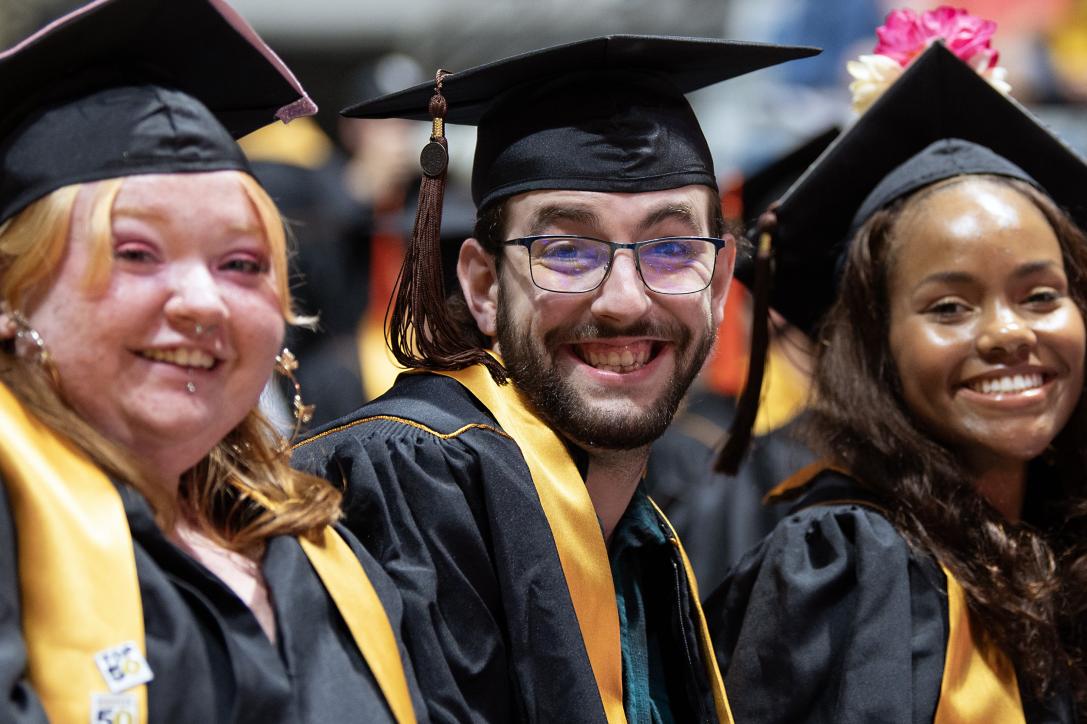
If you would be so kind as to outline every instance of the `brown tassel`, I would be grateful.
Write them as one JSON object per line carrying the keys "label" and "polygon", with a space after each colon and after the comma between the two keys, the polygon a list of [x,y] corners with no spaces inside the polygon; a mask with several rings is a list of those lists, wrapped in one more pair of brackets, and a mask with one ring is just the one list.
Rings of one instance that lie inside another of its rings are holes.
{"label": "brown tassel", "polygon": [[737,405],[736,413],[729,430],[727,439],[715,463],[714,471],[732,475],[736,474],[751,440],[752,430],[759,408],[769,342],[769,300],[772,281],[772,236],[777,224],[776,216],[771,208],[760,217],[757,227],[759,231],[759,243],[754,267],[753,304],[748,372],[746,382]]}
{"label": "brown tassel", "polygon": [[432,135],[420,158],[423,173],[414,228],[397,281],[395,294],[387,312],[386,342],[397,362],[405,367],[439,370],[454,370],[484,363],[498,384],[506,383],[507,375],[501,364],[482,349],[470,345],[455,322],[448,316],[441,261],[440,237],[442,210],[448,163],[448,147],[444,132],[444,121],[448,106],[442,94],[442,83],[448,71],[438,70],[435,77],[435,93],[430,100],[428,109],[433,121]]}

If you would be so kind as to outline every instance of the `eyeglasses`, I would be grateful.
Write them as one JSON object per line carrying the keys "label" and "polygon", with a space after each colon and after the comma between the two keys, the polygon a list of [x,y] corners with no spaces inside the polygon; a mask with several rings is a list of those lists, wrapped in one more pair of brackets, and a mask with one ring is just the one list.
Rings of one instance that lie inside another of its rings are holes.
{"label": "eyeglasses", "polygon": [[529,250],[530,273],[533,283],[543,290],[568,293],[581,293],[595,290],[607,278],[616,250],[632,249],[638,274],[648,289],[661,294],[687,294],[702,291],[710,284],[715,267],[717,252],[728,243],[723,239],[702,237],[666,237],[631,243],[620,243],[573,235],[544,235],[507,240],[502,244],[524,246]]}

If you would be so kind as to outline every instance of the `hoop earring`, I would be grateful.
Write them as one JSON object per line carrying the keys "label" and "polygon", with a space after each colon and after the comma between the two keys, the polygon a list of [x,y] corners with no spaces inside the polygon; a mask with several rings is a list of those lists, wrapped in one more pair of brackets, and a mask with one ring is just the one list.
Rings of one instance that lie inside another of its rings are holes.
{"label": "hoop earring", "polygon": [[26,341],[33,345],[34,353],[31,360],[40,366],[48,375],[55,388],[60,390],[60,379],[55,364],[43,338],[20,311],[11,309],[5,301],[0,306],[0,311],[8,316],[14,324],[16,329],[15,334],[16,339]]}
{"label": "hoop earring", "polygon": [[294,373],[299,367],[299,361],[288,348],[284,347],[281,353],[275,357],[275,371],[287,378],[294,388],[294,393],[292,403],[292,410],[295,420],[295,426],[292,439],[297,436],[302,425],[311,422],[315,409],[315,404],[306,405],[301,395],[301,386]]}

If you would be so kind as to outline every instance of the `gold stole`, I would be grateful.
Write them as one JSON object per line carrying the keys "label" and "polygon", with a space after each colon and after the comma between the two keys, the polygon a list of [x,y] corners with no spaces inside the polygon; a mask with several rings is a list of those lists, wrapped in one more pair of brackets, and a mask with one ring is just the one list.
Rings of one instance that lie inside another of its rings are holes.
{"label": "gold stole", "polygon": [[[0,385],[0,470],[11,505],[17,537],[22,629],[28,655],[28,678],[52,722],[86,722],[90,718],[92,694],[109,694],[109,690],[94,660],[95,653],[132,641],[146,659],[142,606],[131,535],[121,499],[112,482],[86,456],[31,415],[4,385]],[[399,724],[415,721],[397,643],[376,592],[349,546],[330,528],[325,529],[320,544],[298,539],[344,619]],[[141,684],[124,692],[136,697],[139,722],[147,722],[147,687]]]}
{"label": "gold stole", "polygon": [[[552,533],[584,643],[609,724],[626,723],[623,701],[620,631],[616,598],[606,546],[594,508],[580,474],[562,442],[552,429],[526,408],[512,385],[498,386],[484,366],[476,365],[456,372],[439,372],[461,383],[490,411],[501,427],[518,444],[530,473]],[[694,578],[685,555],[680,548],[699,624],[697,632],[712,687],[719,720],[725,724],[733,721],[702,613]]]}
{"label": "gold stole", "polygon": [[989,724],[1024,724],[1025,720],[1015,670],[1010,660],[971,619],[963,590],[951,573],[944,567],[947,581],[949,632],[944,671],[934,724],[970,724],[974,722],[985,722]]}
{"label": "gold stole", "polygon": [[299,542],[337,607],[381,690],[398,724],[410,724],[416,720],[398,644],[388,618],[373,586],[351,548],[330,526],[325,526],[321,540],[316,543],[300,536]]}
{"label": "gold stole", "polygon": [[[947,583],[949,632],[939,700],[933,724],[972,724],[979,721],[988,724],[1024,724],[1025,720],[1015,670],[1010,660],[971,619],[963,590],[952,574],[941,564]],[[849,475],[847,471],[826,460],[816,460],[795,473],[768,493],[764,501],[772,502],[782,495],[793,494],[826,469]],[[882,511],[878,506],[865,500],[830,500],[817,505],[851,503]]]}
{"label": "gold stole", "polygon": [[[0,465],[16,528],[23,631],[28,657],[28,678],[52,722],[86,722],[90,719],[92,693],[109,694],[109,689],[93,658],[97,653],[131,640],[146,658],[142,608],[130,530],[119,495],[111,482],[91,461],[30,414],[4,385],[0,385]],[[141,685],[124,692],[136,696],[140,722],[147,722],[146,686]]]}

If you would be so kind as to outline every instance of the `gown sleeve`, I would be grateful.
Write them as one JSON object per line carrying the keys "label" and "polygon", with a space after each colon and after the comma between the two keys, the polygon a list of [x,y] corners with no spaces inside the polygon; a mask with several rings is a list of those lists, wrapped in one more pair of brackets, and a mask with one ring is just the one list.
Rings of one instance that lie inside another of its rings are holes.
{"label": "gown sleeve", "polygon": [[485,473],[472,449],[456,438],[444,438],[402,422],[378,420],[353,429],[352,434],[331,436],[296,448],[292,464],[345,486],[344,523],[375,558],[399,590],[404,605],[401,632],[432,722],[491,722],[516,720],[519,716],[511,710],[512,696],[500,592],[488,543],[489,527],[478,488]]}
{"label": "gown sleeve", "polygon": [[40,701],[26,679],[27,655],[26,646],[22,635],[15,526],[9,507],[6,490],[0,480],[0,684],[3,688],[3,700],[0,704],[0,724],[40,722],[48,722]]}
{"label": "gown sleeve", "polygon": [[877,722],[885,724],[932,722],[939,694],[947,636],[946,585],[942,572],[926,557],[914,557],[904,539],[878,511],[860,505],[836,504],[808,507],[785,518],[763,542],[744,557],[709,599],[705,608],[736,720],[772,724]]}

